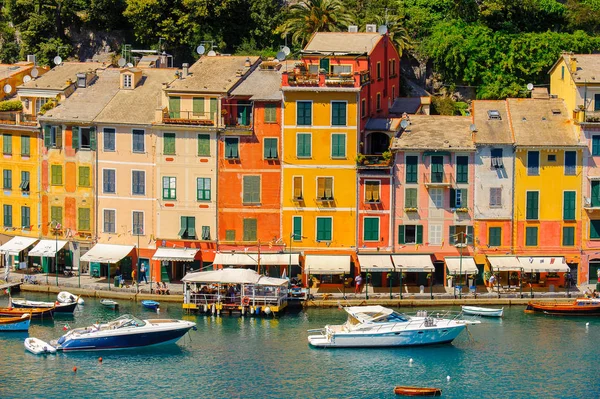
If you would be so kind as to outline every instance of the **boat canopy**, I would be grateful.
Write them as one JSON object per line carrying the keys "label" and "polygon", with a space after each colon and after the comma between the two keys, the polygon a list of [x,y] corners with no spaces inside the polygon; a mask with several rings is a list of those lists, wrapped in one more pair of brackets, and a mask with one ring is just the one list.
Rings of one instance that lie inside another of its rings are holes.
{"label": "boat canopy", "polygon": [[44,239],[39,241],[35,247],[29,252],[29,256],[44,257],[48,257],[52,258],[56,256],[56,252],[59,251],[67,245],[69,241],[57,240]]}
{"label": "boat canopy", "polygon": [[350,255],[306,255],[304,268],[308,274],[350,274]]}
{"label": "boat canopy", "polygon": [[488,256],[487,258],[491,266],[494,271],[520,271],[522,268],[521,264],[516,256]]}
{"label": "boat canopy", "polygon": [[565,257],[558,256],[556,257],[518,257],[521,266],[525,272],[569,272],[570,268],[566,263]]}
{"label": "boat canopy", "polygon": [[133,250],[134,246],[128,245],[102,244],[96,244],[94,247],[80,258],[81,261],[103,263],[117,263],[128,255]]}
{"label": "boat canopy", "polygon": [[199,249],[195,248],[166,248],[162,247],[157,249],[152,258],[153,260],[170,261],[174,261],[193,262],[196,255]]}
{"label": "boat canopy", "polygon": [[259,258],[258,253],[249,253],[246,252],[242,253],[216,253],[213,264],[219,265],[246,266],[257,266],[260,260],[260,265],[299,265],[299,254],[269,253],[261,253]]}
{"label": "boat canopy", "polygon": [[365,271],[382,272],[388,272],[394,270],[394,266],[392,262],[389,254],[379,254],[377,255],[373,254],[369,255],[365,254],[358,254],[358,260],[360,265],[360,269]]}
{"label": "boat canopy", "polygon": [[39,239],[35,238],[25,237],[20,236],[16,236],[1,246],[0,247],[0,253],[7,253],[13,256],[18,256],[20,252],[35,243]]}
{"label": "boat canopy", "polygon": [[279,278],[267,277],[259,274],[254,270],[238,268],[226,268],[217,270],[191,273],[186,274],[182,280],[183,282],[194,283],[243,284],[249,284],[271,286],[280,286],[288,284],[288,280]]}
{"label": "boat canopy", "polygon": [[404,272],[432,272],[435,270],[431,259],[431,255],[417,254],[405,254],[401,255],[392,255],[392,260],[395,265],[397,270],[401,269]]}
{"label": "boat canopy", "polygon": [[[394,322],[406,321],[407,319],[395,312],[391,309],[383,307],[384,306],[375,305],[373,306],[364,306],[348,307],[344,308],[349,315],[357,320],[361,323],[371,323],[383,321],[396,321]],[[391,316],[394,316],[393,320],[389,320]]]}
{"label": "boat canopy", "polygon": [[460,257],[445,257],[446,265],[448,269],[448,274],[454,275],[457,274],[476,274],[479,272],[476,265],[473,257],[462,257],[462,261]]}

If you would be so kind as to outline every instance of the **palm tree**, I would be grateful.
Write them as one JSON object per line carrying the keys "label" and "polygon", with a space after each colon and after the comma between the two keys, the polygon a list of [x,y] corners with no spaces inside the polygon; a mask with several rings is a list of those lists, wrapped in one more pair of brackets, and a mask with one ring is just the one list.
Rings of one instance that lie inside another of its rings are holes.
{"label": "palm tree", "polygon": [[277,33],[281,33],[283,37],[290,33],[292,34],[292,42],[303,47],[314,32],[330,32],[339,31],[352,23],[352,15],[345,8],[342,0],[302,0],[289,7],[287,18],[277,29]]}
{"label": "palm tree", "polygon": [[373,17],[378,26],[386,23],[388,29],[388,33],[392,41],[395,45],[397,49],[400,56],[402,56],[403,52],[412,48],[413,46],[412,40],[406,28],[402,24],[402,20],[398,15],[384,16],[378,15]]}

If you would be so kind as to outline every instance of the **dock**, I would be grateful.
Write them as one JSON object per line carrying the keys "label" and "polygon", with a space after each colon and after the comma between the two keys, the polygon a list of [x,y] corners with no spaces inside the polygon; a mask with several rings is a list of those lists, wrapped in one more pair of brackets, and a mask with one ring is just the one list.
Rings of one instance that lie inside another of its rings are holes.
{"label": "dock", "polygon": [[20,282],[14,282],[10,283],[7,283],[0,285],[0,292],[2,292],[10,289],[11,293],[20,292],[22,283]]}

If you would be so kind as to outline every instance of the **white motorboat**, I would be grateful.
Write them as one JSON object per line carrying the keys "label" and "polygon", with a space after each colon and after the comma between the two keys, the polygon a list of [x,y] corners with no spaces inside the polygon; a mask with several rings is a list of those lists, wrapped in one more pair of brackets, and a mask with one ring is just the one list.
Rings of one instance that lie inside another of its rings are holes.
{"label": "white motorboat", "polygon": [[461,318],[461,313],[448,311],[432,312],[420,311],[413,315],[402,314],[381,306],[358,306],[343,308],[348,314],[348,320],[343,325],[328,325],[321,329],[309,330],[308,340],[310,345],[317,347],[383,347],[429,345],[435,344],[450,343],[464,330],[467,324],[478,324],[480,321],[469,321]]}
{"label": "white motorboat", "polygon": [[100,301],[101,305],[113,309],[117,309],[119,305],[118,302],[115,301],[110,299],[103,299],[101,300]]}
{"label": "white motorboat", "polygon": [[71,303],[77,300],[77,304],[80,305],[84,305],[85,301],[82,298],[72,294],[66,291],[61,291],[57,296],[57,300],[61,303]]}
{"label": "white motorboat", "polygon": [[465,314],[478,316],[491,317],[503,317],[503,308],[498,309],[494,308],[490,308],[470,306],[462,306],[462,310]]}
{"label": "white motorboat", "polygon": [[30,352],[37,355],[42,354],[52,354],[56,353],[56,348],[49,344],[37,338],[30,337],[25,339],[24,344],[25,348]]}

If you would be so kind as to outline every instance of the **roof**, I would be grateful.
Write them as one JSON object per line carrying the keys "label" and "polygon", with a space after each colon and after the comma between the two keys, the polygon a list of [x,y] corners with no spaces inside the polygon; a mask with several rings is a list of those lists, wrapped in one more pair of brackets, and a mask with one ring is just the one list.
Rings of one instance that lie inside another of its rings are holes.
{"label": "roof", "polygon": [[281,75],[284,68],[274,69],[267,69],[257,68],[237,87],[233,90],[231,94],[237,96],[250,96],[250,100],[269,101],[279,101],[282,99],[281,86]]}
{"label": "roof", "polygon": [[198,283],[209,283],[232,284],[251,284],[271,286],[281,286],[289,284],[287,279],[267,277],[259,274],[254,270],[239,268],[226,268],[217,270],[191,273],[186,274],[182,279],[183,282]]}
{"label": "roof", "polygon": [[5,254],[3,253],[7,253],[10,255],[18,256],[19,252],[35,243],[39,239],[30,237],[15,236],[11,240],[0,246],[0,253]]}
{"label": "roof", "polygon": [[[138,84],[133,90],[129,89],[118,90],[114,96],[106,106],[96,117],[94,121],[98,123],[144,124],[150,124],[155,122],[157,105],[161,96],[163,83],[171,82],[174,78],[174,73],[173,69],[153,69],[144,69],[142,78]],[[120,88],[117,82],[115,88]]]}
{"label": "roof", "polygon": [[421,97],[402,97],[400,98],[396,98],[389,112],[394,114],[398,114],[400,115],[404,113],[411,114],[415,114],[420,109],[421,105]]}
{"label": "roof", "polygon": [[[550,73],[563,59],[566,64],[567,68],[576,84],[593,83],[600,83],[600,54],[575,54],[563,53],[550,70]],[[575,60],[577,65],[576,70],[571,70],[571,60]]]}
{"label": "roof", "polygon": [[92,122],[111,100],[119,90],[119,80],[120,72],[116,69],[97,70],[98,78],[88,83],[87,87],[83,88],[77,88],[73,94],[62,102],[55,108],[48,111],[40,120],[46,120],[50,119],[54,120],[72,122]]}
{"label": "roof", "polygon": [[318,32],[313,35],[303,51],[305,53],[325,53],[329,54],[334,53],[341,55],[345,53],[352,54],[370,54],[382,37],[379,33],[351,32]]}
{"label": "roof", "polygon": [[[187,92],[208,92],[225,93],[232,89],[252,67],[254,67],[259,59],[257,56],[203,56],[189,68],[190,75],[181,79],[174,80],[167,89],[168,91]],[[245,61],[250,58],[251,67],[245,67]]]}
{"label": "roof", "polygon": [[397,132],[400,128],[400,122],[403,120],[400,118],[370,118],[367,122],[365,126],[365,131],[382,131]]}
{"label": "roof", "polygon": [[[476,130],[474,137],[475,144],[512,144],[514,141],[512,135],[506,101],[502,100],[477,100],[472,102],[472,108],[473,122],[477,130]],[[500,119],[496,117],[490,117],[489,111],[496,111]]]}
{"label": "roof", "polygon": [[95,62],[65,62],[55,67],[39,77],[21,85],[19,88],[36,89],[63,90],[71,85],[66,83],[68,79],[76,83],[76,74],[90,71],[94,71],[99,68],[105,68],[106,64]]}
{"label": "roof", "polygon": [[470,117],[456,116],[426,115],[411,115],[409,119],[410,123],[406,130],[402,131],[399,137],[393,138],[391,148],[393,150],[443,150],[447,151],[468,150],[473,150],[475,149],[472,139],[472,134],[469,128],[471,121]]}
{"label": "roof", "polygon": [[511,123],[516,146],[577,146],[578,142],[573,124],[570,120],[566,106],[562,99],[507,99],[508,109],[511,116]]}
{"label": "roof", "polygon": [[33,65],[33,63],[20,63],[18,64],[0,64],[0,79],[4,79],[13,75],[24,71],[31,68]]}

